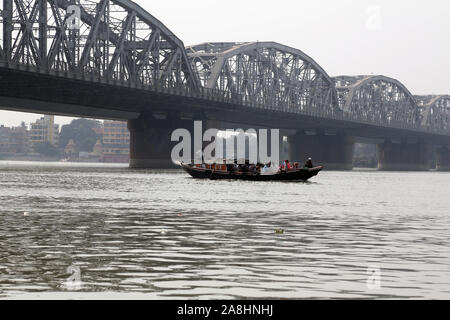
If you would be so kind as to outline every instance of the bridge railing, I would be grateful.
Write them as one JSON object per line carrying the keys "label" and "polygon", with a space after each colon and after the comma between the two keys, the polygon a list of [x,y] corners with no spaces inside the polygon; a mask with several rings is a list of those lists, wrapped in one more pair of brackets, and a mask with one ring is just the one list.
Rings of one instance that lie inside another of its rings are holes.
{"label": "bridge railing", "polygon": [[144,84],[139,81],[131,79],[120,79],[120,80],[109,78],[95,72],[88,72],[84,71],[83,73],[55,70],[44,69],[34,66],[8,62],[0,59],[0,68],[6,68],[52,75],[67,78],[100,83],[110,85],[139,89],[164,94],[182,96],[233,105],[237,107],[242,107],[277,112],[283,112],[300,115],[308,116],[314,118],[332,119],[344,121],[378,126],[417,131],[428,133],[447,135],[450,136],[450,127],[446,130],[439,129],[428,126],[413,125],[408,122],[391,120],[387,122],[384,119],[349,113],[342,110],[337,106],[336,108],[315,108],[306,103],[302,105],[290,104],[285,104],[277,100],[267,101],[260,101],[247,95],[220,90],[202,87],[196,88],[189,86],[169,86],[162,84]]}
{"label": "bridge railing", "polygon": [[[317,118],[332,119],[391,128],[417,131],[436,134],[450,135],[450,130],[441,130],[429,127],[424,127],[413,123],[413,121],[408,122],[391,119],[386,122],[381,116],[377,117],[373,116],[364,116],[345,112],[339,109],[318,109],[305,106],[301,108],[297,105],[283,105],[278,101],[274,101],[270,103],[262,103],[245,95],[221,90],[201,87],[199,90],[194,90],[183,87],[181,95],[212,101],[250,108],[261,109],[269,111],[280,111]],[[166,92],[171,92],[177,94],[181,91],[173,91],[169,87]]]}

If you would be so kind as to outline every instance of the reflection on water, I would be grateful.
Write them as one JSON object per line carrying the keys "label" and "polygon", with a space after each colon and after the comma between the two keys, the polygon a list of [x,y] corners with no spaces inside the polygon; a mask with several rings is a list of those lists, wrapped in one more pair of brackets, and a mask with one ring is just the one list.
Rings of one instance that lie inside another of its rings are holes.
{"label": "reflection on water", "polygon": [[[40,293],[65,293],[76,290],[84,292],[120,293],[135,297],[168,298],[366,298],[377,297],[450,298],[450,198],[450,173],[386,173],[365,171],[343,172],[323,172],[309,183],[219,182],[193,180],[181,171],[134,171],[122,166],[108,165],[45,164],[0,162],[0,297],[31,296]],[[373,265],[381,267],[381,289],[371,291],[367,285],[367,268]],[[74,276],[73,268],[80,270],[80,281],[75,288],[68,278]]]}

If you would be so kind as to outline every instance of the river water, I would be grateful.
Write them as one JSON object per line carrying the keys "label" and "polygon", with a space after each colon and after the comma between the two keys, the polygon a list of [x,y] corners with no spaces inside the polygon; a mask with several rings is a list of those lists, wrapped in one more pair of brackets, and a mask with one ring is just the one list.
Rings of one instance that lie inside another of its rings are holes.
{"label": "river water", "polygon": [[450,174],[433,172],[407,173],[364,171],[341,172],[325,171],[308,183],[205,181],[194,180],[181,171],[135,171],[121,165],[13,162],[0,162],[0,298],[147,298],[151,299],[328,298],[450,298]]}

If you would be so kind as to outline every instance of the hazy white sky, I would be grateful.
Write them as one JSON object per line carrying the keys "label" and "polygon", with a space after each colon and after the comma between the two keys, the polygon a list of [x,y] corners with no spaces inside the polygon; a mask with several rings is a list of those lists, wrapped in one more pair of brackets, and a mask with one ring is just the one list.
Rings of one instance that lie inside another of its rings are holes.
{"label": "hazy white sky", "polygon": [[[190,0],[150,1],[136,0],[139,4],[160,20],[187,45],[211,41],[274,41],[300,49],[312,57],[332,76],[340,75],[381,74],[398,79],[406,85],[413,94],[450,94],[450,2],[446,0],[279,0]],[[0,124],[17,125],[22,121],[28,122],[38,117],[37,115],[0,111]],[[57,122],[66,123],[71,119],[58,117]]]}

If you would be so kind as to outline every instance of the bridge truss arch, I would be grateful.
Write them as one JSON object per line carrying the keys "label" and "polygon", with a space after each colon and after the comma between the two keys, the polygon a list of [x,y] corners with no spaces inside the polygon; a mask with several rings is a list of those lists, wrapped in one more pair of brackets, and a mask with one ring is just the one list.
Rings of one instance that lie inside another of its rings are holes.
{"label": "bridge truss arch", "polygon": [[347,114],[351,114],[356,119],[383,125],[388,126],[416,129],[420,127],[421,123],[421,116],[419,108],[411,92],[399,81],[382,75],[375,76],[340,76],[335,78],[340,108]]}
{"label": "bridge truss arch", "polygon": [[268,108],[295,113],[312,112],[321,115],[332,115],[339,111],[337,104],[337,97],[334,86],[334,82],[318,63],[301,51],[275,42],[254,42],[244,43],[227,42],[223,43],[205,43],[187,47],[187,50],[193,69],[197,71],[201,84],[208,89],[216,89],[227,93],[232,96],[240,96],[244,102]]}
{"label": "bridge truss arch", "polygon": [[158,20],[138,5],[130,0],[3,0],[0,6],[2,11],[0,60],[9,67],[25,65],[28,69],[35,68],[41,72],[50,71],[62,72],[71,75],[86,75],[104,81],[119,81],[123,83],[154,87],[172,88],[178,87],[199,89],[199,83],[190,65],[182,41]]}
{"label": "bridge truss arch", "polygon": [[415,96],[418,103],[422,116],[422,127],[432,130],[445,132],[450,135],[450,95],[431,95],[429,96]]}

